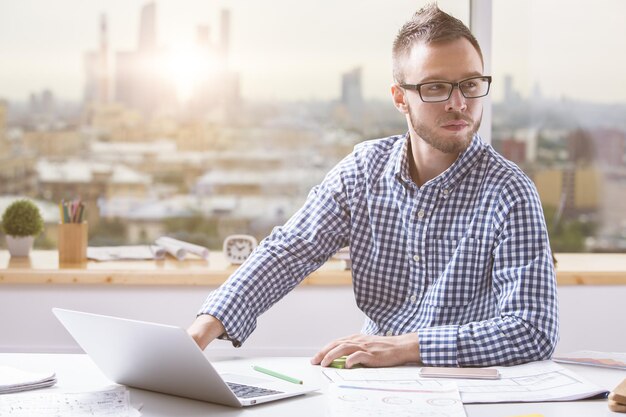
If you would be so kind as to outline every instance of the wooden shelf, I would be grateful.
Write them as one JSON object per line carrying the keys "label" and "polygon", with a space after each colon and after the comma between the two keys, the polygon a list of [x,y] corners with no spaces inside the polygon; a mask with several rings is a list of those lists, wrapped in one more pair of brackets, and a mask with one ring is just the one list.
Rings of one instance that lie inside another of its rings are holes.
{"label": "wooden shelf", "polygon": [[[236,266],[228,264],[220,252],[212,252],[208,262],[199,258],[180,261],[170,258],[159,261],[123,261],[105,262],[89,261],[78,264],[59,264],[57,251],[34,251],[28,258],[11,258],[7,251],[0,251],[0,284],[74,284],[125,285],[193,285],[216,286],[221,284],[236,270]],[[626,254],[591,254],[563,253],[557,255],[557,281],[559,285],[626,285]],[[305,279],[301,285],[338,286],[351,285],[351,272],[343,269],[343,261],[329,261],[321,268]]]}
{"label": "wooden shelf", "polygon": [[[58,251],[33,251],[28,258],[11,258],[7,251],[0,251],[0,284],[103,284],[126,285],[199,285],[216,286],[222,284],[238,267],[228,263],[220,252],[212,252],[208,261],[198,258],[181,261],[169,257],[164,260],[154,261],[117,261],[107,262],[89,261],[77,264],[59,264]],[[343,262],[331,261],[305,279],[303,285],[351,285],[351,272],[343,270]]]}
{"label": "wooden shelf", "polygon": [[555,255],[557,262],[557,281],[559,285],[626,285],[626,254],[616,254],[576,253],[561,253]]}

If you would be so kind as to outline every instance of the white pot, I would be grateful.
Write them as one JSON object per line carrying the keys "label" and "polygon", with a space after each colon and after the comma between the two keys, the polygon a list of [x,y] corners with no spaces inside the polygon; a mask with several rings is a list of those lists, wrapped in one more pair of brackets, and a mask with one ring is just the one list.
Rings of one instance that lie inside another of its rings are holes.
{"label": "white pot", "polygon": [[32,247],[35,238],[34,236],[18,237],[8,235],[6,236],[7,246],[9,251],[12,257],[25,257],[29,256],[30,251]]}

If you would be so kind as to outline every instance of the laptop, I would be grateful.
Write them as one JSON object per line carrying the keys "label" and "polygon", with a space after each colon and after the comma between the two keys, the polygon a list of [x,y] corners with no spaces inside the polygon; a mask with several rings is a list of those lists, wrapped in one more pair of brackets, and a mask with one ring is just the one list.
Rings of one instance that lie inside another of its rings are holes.
{"label": "laptop", "polygon": [[236,407],[248,406],[300,395],[320,389],[312,386],[290,383],[274,377],[227,374],[221,374],[216,371],[197,344],[185,330],[179,327],[70,310],[54,308],[51,310],[79,345],[107,377],[117,383],[147,390]]}

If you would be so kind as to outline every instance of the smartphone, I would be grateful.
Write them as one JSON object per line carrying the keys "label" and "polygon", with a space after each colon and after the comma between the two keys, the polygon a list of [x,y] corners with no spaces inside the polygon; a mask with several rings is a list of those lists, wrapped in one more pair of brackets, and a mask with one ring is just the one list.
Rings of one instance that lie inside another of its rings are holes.
{"label": "smartphone", "polygon": [[493,368],[465,368],[443,367],[422,367],[419,373],[420,377],[445,378],[456,378],[479,379],[499,379],[500,375],[498,370]]}

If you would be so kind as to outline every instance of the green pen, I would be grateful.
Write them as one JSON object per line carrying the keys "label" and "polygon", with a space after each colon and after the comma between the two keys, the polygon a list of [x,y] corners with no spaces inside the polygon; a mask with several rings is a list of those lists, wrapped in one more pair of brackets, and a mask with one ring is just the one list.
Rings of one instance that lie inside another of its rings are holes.
{"label": "green pen", "polygon": [[271,370],[258,366],[252,366],[252,368],[256,371],[275,377],[295,384],[303,384],[303,381],[292,377],[287,376]]}

